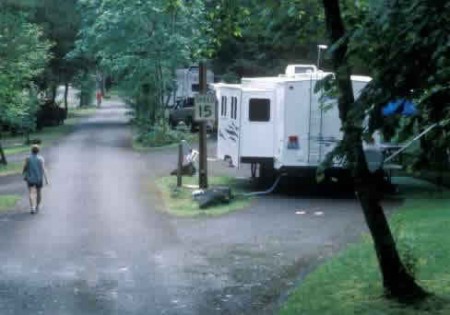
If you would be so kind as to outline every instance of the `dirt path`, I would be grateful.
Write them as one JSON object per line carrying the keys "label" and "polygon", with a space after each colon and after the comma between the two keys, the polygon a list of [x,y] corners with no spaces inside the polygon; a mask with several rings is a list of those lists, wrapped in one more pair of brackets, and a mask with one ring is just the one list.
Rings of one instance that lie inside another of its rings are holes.
{"label": "dirt path", "polygon": [[0,314],[175,314],[179,315],[188,314],[272,314],[284,292],[295,285],[298,273],[306,272],[327,256],[360,233],[364,226],[359,209],[354,201],[310,198],[291,198],[284,196],[269,196],[256,200],[250,209],[222,217],[210,219],[179,219],[170,217],[159,211],[162,206],[156,190],[148,189],[146,183],[172,169],[175,159],[175,149],[168,149],[146,154],[133,152],[130,148],[131,137],[125,114],[126,109],[115,103],[109,103],[94,116],[86,120],[64,142],[44,153],[49,163],[52,184],[45,189],[43,210],[36,216],[28,214],[26,203],[22,203],[23,211],[0,216]]}

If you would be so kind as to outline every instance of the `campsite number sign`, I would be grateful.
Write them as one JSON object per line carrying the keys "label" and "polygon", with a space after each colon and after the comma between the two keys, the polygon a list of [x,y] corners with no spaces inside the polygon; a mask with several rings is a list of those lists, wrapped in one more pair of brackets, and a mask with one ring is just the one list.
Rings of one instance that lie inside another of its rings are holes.
{"label": "campsite number sign", "polygon": [[199,94],[195,96],[195,108],[194,117],[196,121],[214,121],[215,119],[216,100],[215,95],[211,94]]}

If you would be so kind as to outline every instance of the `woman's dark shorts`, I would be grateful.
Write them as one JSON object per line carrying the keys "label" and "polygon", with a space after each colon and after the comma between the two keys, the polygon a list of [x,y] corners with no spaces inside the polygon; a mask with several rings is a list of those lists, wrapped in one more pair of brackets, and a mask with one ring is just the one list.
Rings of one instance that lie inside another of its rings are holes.
{"label": "woman's dark shorts", "polygon": [[43,187],[43,183],[42,182],[36,183],[32,183],[28,182],[28,186],[29,188],[34,187],[38,188],[39,189]]}

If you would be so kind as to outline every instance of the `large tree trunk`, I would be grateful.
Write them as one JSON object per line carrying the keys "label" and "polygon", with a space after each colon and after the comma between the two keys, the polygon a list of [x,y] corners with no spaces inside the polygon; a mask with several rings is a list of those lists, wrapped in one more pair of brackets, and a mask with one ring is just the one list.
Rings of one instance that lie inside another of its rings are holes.
{"label": "large tree trunk", "polygon": [[69,83],[67,82],[65,83],[64,98],[64,107],[67,114],[68,111],[68,97],[69,87]]}
{"label": "large tree trunk", "polygon": [[339,0],[323,0],[328,34],[332,44],[340,43],[333,51],[333,64],[337,82],[339,112],[344,134],[343,145],[354,177],[356,193],[364,214],[365,220],[369,228],[374,244],[386,294],[390,297],[397,298],[401,300],[414,300],[426,296],[425,291],[417,285],[412,275],[408,273],[400,258],[383,209],[380,204],[381,195],[379,182],[374,174],[369,172],[362,144],[362,130],[360,122],[355,121],[354,117],[350,118],[349,114],[354,101],[354,97],[351,82],[351,70],[346,59],[347,49],[347,40],[345,40],[345,31],[340,11]]}
{"label": "large tree trunk", "polygon": [[7,160],[5,155],[4,152],[1,142],[0,143],[0,164],[5,165],[7,165]]}

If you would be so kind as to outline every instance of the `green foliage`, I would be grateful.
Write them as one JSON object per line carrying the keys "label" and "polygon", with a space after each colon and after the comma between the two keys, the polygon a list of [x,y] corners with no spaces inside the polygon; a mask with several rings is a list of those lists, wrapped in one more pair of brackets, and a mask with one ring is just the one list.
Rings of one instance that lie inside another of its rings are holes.
{"label": "green foliage", "polygon": [[[349,47],[347,55],[353,68],[359,68],[362,63],[367,74],[374,78],[361,93],[349,112],[347,122],[343,124],[344,128],[364,128],[364,132],[360,132],[360,138],[369,139],[375,131],[379,130],[386,141],[403,142],[410,139],[433,123],[450,119],[450,86],[450,64],[447,57],[450,53],[448,42],[448,34],[450,30],[450,16],[438,13],[450,10],[450,4],[445,1],[436,1],[430,2],[418,0],[410,1],[402,0],[393,2],[364,0],[356,1],[341,0],[341,4],[346,24],[347,36],[329,49],[329,53],[334,51],[341,45],[348,43]],[[409,153],[414,157],[409,159],[408,167],[414,170],[424,168],[445,169],[449,167],[447,149],[450,144],[450,124],[433,130],[416,146]],[[382,117],[381,110],[388,102],[400,98],[412,100],[418,105],[419,115],[408,118],[402,116]],[[318,88],[324,88],[331,96],[337,96],[335,82],[325,80]],[[345,155],[345,145],[353,146],[353,142],[343,144],[334,151],[338,155]],[[363,124],[366,114],[370,115],[369,124]]]}
{"label": "green foliage", "polygon": [[80,12],[76,10],[77,0],[67,0],[63,1],[57,0],[40,0],[34,2],[29,14],[32,21],[40,26],[43,30],[44,37],[52,43],[51,51],[52,57],[46,68],[45,72],[38,78],[37,82],[42,90],[47,89],[54,89],[61,83],[68,83],[79,70],[87,66],[85,61],[78,58],[67,58],[67,54],[74,49],[76,37],[79,31],[80,25]]}
{"label": "green foliage", "polygon": [[94,104],[96,86],[95,83],[95,75],[88,71],[80,71],[74,77],[72,81],[74,86],[79,90],[78,95],[80,101],[79,105],[82,107],[89,106]]}
{"label": "green foliage", "polygon": [[205,13],[202,1],[171,1],[155,0],[151,1],[81,0],[78,9],[83,12],[82,28],[76,51],[76,55],[88,55],[93,56],[100,66],[120,81],[120,87],[135,110],[135,115],[138,119],[147,121],[151,125],[162,119],[165,102],[165,98],[173,87],[173,80],[175,69],[191,63],[193,57],[201,55],[208,43],[207,39],[200,32],[206,28],[203,17]]}
{"label": "green foliage", "polygon": [[[353,23],[350,35],[350,54],[362,60],[368,68],[373,81],[360,97],[359,106],[372,112],[371,132],[376,129],[382,129],[385,135],[392,137],[400,129],[399,140],[403,140],[409,136],[413,130],[420,131],[433,123],[450,118],[450,70],[448,36],[450,29],[450,15],[441,13],[450,11],[450,2],[444,1],[399,0],[401,1],[376,3],[368,1],[365,5],[360,7],[359,23]],[[441,163],[448,159],[446,149],[450,144],[449,125],[434,130],[422,141],[415,167],[448,167]],[[380,115],[381,107],[391,99],[404,98],[414,100],[418,105],[420,115],[406,120],[400,117],[385,118]]]}
{"label": "green foliage", "polygon": [[171,129],[167,124],[163,123],[149,128],[149,122],[139,122],[137,126],[140,126],[138,135],[136,139],[137,142],[145,147],[158,147],[178,143],[182,140],[186,140],[189,142],[193,140],[194,136],[189,133],[177,130]]}
{"label": "green foliage", "polygon": [[6,124],[15,128],[29,131],[33,129],[35,125],[35,114],[38,108],[37,91],[32,82],[32,80],[44,70],[45,66],[49,59],[48,51],[50,47],[49,43],[42,38],[43,33],[40,28],[28,21],[25,14],[4,7],[0,12],[0,123]]}
{"label": "green foliage", "polygon": [[229,1],[217,0],[212,2],[210,16],[214,23],[214,38],[217,45],[214,64],[216,72],[226,75],[223,80],[234,76],[275,75],[282,72],[287,63],[316,63],[317,54],[317,44],[324,41],[324,31],[323,14],[320,2],[311,0],[279,1],[268,0],[264,1],[249,0],[243,1]]}

